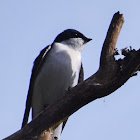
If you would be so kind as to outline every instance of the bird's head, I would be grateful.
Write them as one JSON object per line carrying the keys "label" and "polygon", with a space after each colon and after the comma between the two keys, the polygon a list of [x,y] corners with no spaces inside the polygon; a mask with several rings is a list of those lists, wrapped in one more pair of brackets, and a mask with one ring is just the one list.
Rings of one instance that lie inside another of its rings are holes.
{"label": "bird's head", "polygon": [[68,29],[66,30],[65,30],[61,33],[55,38],[54,43],[61,43],[67,45],[72,48],[77,50],[82,51],[84,48],[85,44],[91,40],[93,39],[88,38],[78,31],[73,29]]}

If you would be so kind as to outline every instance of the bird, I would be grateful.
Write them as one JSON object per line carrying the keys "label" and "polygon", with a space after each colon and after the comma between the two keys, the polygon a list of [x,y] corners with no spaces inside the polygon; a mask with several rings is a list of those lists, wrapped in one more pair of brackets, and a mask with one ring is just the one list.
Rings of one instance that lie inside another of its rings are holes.
{"label": "bird", "polygon": [[[63,97],[68,90],[75,86],[82,81],[83,81],[84,77],[83,67],[81,58],[81,54],[85,47],[86,43],[92,40],[91,38],[88,38],[80,32],[74,29],[66,29],[57,36],[54,40],[52,44],[45,47],[40,53],[35,60],[34,63],[32,70],[28,92],[25,109],[24,116],[22,124],[22,128],[28,123],[29,113],[32,108],[32,119],[36,117],[43,109],[49,105],[53,104],[55,101]],[[63,129],[65,125],[66,121],[62,123],[54,130],[53,136],[55,140],[59,140]]]}

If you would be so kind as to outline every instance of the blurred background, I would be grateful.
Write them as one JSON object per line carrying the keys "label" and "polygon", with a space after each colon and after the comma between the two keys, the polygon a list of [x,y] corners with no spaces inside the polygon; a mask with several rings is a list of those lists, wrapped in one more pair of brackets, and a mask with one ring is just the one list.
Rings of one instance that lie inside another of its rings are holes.
{"label": "blurred background", "polygon": [[[109,0],[104,1],[98,0],[99,1],[87,0],[72,0],[68,1],[62,0],[53,0],[49,1],[43,0],[40,1],[36,0],[26,0],[22,1],[16,0],[1,0],[0,3],[0,140],[12,134],[21,128],[27,94],[33,61],[42,49],[49,44],[51,44],[57,35],[64,30],[70,28],[76,29],[81,32],[86,36],[93,39],[92,41],[88,43],[82,55],[82,59],[84,67],[85,79],[86,79],[98,70],[99,64],[100,54],[105,37],[113,15],[118,11],[124,15],[125,22],[121,31],[117,44],[117,48],[120,49],[131,46],[136,49],[140,48],[139,38],[140,30],[140,7],[139,9],[140,2],[137,0],[119,0],[115,1]],[[140,140],[140,109],[139,111],[140,103],[140,85],[139,87],[140,79],[140,75],[137,76],[133,77],[119,89],[107,97],[96,100],[85,106],[71,116],[61,136],[61,140],[133,140]]]}

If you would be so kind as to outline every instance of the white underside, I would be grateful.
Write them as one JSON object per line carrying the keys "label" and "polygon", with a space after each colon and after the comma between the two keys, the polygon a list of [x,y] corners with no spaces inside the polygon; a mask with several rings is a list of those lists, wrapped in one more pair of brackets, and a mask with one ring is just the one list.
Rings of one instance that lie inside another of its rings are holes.
{"label": "white underside", "polygon": [[[36,80],[33,92],[32,102],[33,114],[33,118],[35,117],[43,110],[44,106],[46,106],[53,103],[53,102],[59,98],[61,98],[68,89],[68,88],[73,87],[78,84],[79,73],[81,65],[81,53],[78,51],[68,47],[66,45],[58,43],[55,43],[53,47],[52,47],[50,51],[47,55],[46,61],[44,62],[43,66],[36,79]],[[59,138],[62,129],[62,125],[63,124],[59,125],[57,129],[55,130],[54,135],[55,136]]]}

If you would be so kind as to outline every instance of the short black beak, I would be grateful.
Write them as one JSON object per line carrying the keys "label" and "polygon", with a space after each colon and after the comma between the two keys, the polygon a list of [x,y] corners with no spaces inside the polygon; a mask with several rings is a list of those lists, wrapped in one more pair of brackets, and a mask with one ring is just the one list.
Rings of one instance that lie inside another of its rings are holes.
{"label": "short black beak", "polygon": [[91,38],[87,38],[87,42],[91,41],[92,39]]}
{"label": "short black beak", "polygon": [[92,40],[91,38],[85,38],[84,41],[85,39],[85,43],[86,43]]}

